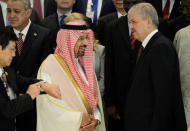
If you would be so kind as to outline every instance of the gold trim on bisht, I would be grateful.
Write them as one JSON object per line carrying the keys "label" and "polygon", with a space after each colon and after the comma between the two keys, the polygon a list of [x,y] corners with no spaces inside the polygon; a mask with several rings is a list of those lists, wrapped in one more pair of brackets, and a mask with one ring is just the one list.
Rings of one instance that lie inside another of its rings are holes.
{"label": "gold trim on bisht", "polygon": [[70,80],[73,84],[75,88],[83,102],[83,104],[84,104],[86,109],[88,113],[88,114],[92,114],[92,109],[91,109],[89,104],[87,100],[79,86],[73,77],[71,72],[70,71],[69,67],[68,66],[65,62],[60,55],[54,54],[53,55],[56,59],[67,74]]}

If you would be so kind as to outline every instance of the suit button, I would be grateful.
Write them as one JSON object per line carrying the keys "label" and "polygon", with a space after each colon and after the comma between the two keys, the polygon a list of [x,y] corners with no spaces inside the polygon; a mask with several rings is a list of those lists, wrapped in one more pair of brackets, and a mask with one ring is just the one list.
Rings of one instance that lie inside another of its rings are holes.
{"label": "suit button", "polygon": [[17,71],[17,75],[18,74],[21,72]]}

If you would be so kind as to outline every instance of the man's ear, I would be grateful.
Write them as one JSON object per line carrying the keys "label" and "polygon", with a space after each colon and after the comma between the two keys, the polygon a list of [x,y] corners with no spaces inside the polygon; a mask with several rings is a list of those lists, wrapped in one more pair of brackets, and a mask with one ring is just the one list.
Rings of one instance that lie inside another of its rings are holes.
{"label": "man's ear", "polygon": [[29,19],[32,13],[32,9],[28,9],[27,12],[27,16]]}

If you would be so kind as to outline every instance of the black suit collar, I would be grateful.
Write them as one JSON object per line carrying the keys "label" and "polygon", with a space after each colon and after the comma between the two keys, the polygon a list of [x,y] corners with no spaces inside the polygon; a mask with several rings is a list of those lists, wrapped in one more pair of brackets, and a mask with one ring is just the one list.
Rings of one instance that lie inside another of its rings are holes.
{"label": "black suit collar", "polygon": [[18,50],[15,58],[16,59],[18,59],[17,66],[19,66],[23,60],[27,55],[26,55],[28,52],[33,43],[33,42],[36,38],[37,36],[38,38],[38,32],[37,32],[35,28],[34,30],[34,25],[32,22],[27,33],[25,40],[23,44],[22,51],[20,56],[18,56]]}
{"label": "black suit collar", "polygon": [[46,16],[48,8],[47,9],[48,5],[48,0],[44,0],[44,18]]}
{"label": "black suit collar", "polygon": [[1,3],[0,6],[0,26],[5,26],[4,21],[3,14],[1,6]]}
{"label": "black suit collar", "polygon": [[[128,19],[127,15],[125,16],[124,16],[118,19],[117,23],[119,28],[120,33],[122,37],[124,40],[123,44],[124,43],[130,43],[129,29],[128,24]],[[131,47],[130,44],[126,44],[126,45],[129,49]]]}
{"label": "black suit collar", "polygon": [[134,77],[136,73],[139,66],[139,64],[140,66],[144,58],[149,51],[152,46],[153,45],[155,40],[161,35],[160,32],[157,32],[157,33],[153,35],[151,39],[150,39],[148,43],[144,49],[141,56],[138,61],[136,65],[135,69],[133,73],[133,77]]}

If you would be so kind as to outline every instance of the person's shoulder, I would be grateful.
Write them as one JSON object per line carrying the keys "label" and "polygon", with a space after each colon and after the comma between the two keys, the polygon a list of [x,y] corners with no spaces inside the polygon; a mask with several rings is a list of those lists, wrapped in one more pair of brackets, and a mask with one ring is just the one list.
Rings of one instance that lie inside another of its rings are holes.
{"label": "person's shoulder", "polygon": [[33,30],[37,30],[35,31],[43,34],[49,34],[50,30],[47,28],[37,24],[33,24],[31,25]]}
{"label": "person's shoulder", "polygon": [[99,20],[104,20],[108,19],[117,18],[117,12],[114,12],[110,13],[99,18]]}
{"label": "person's shoulder", "polygon": [[101,54],[103,54],[105,50],[105,47],[103,45],[97,44],[96,44],[95,48],[94,48],[96,53]]}
{"label": "person's shoulder", "polygon": [[44,18],[41,22],[41,23],[43,26],[47,26],[53,22],[53,24],[55,20],[56,22],[58,20],[58,16],[57,13],[53,13],[55,14],[52,14]]}
{"label": "person's shoulder", "polygon": [[170,49],[171,50],[172,49],[173,51],[174,47],[172,41],[163,35],[162,33],[158,32],[151,38],[150,42],[151,41],[153,44],[152,45],[152,49],[158,49],[162,50],[162,48],[165,49]]}
{"label": "person's shoulder", "polygon": [[46,17],[42,20],[42,23],[53,19],[57,18],[57,13],[53,13],[55,14],[52,14]]}
{"label": "person's shoulder", "polygon": [[190,31],[190,25],[188,26],[183,28],[178,31],[179,32],[184,34],[185,36],[185,34],[188,35],[189,35]]}

